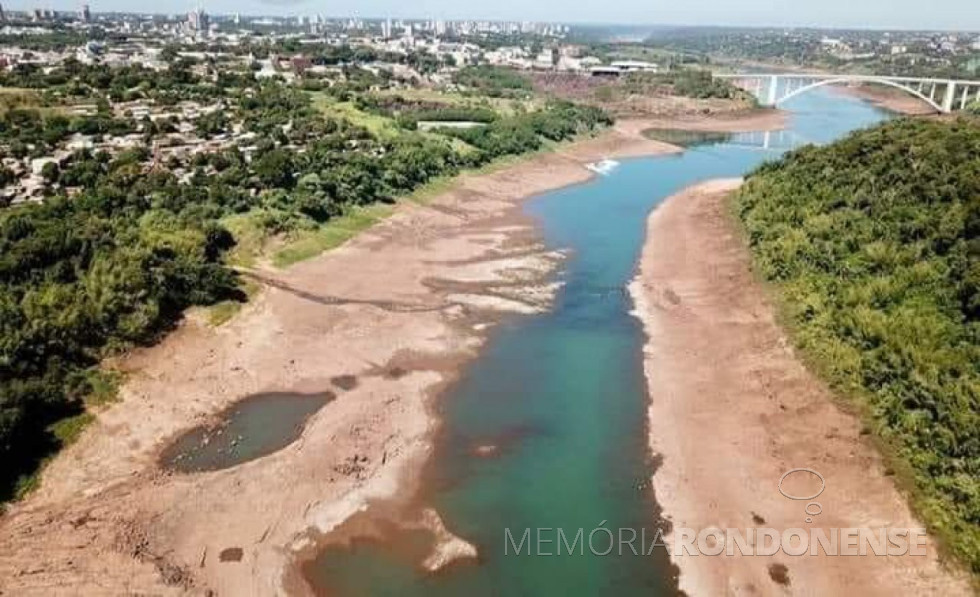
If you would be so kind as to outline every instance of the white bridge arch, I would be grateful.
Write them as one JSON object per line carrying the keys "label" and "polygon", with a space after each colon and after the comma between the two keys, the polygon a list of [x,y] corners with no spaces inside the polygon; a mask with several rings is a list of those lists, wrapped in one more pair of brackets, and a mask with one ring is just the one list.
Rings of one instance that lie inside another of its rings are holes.
{"label": "white bridge arch", "polygon": [[[844,78],[836,78],[818,81],[793,90],[777,100],[776,105],[780,105],[793,98],[820,87],[838,84],[853,84],[855,80]],[[916,89],[910,88],[896,82],[890,81],[886,79],[875,79],[866,81],[866,82],[888,86],[902,90],[921,100],[938,112],[944,112],[943,107],[927,96]]]}
{"label": "white bridge arch", "polygon": [[966,108],[972,101],[980,101],[980,81],[955,80],[911,77],[899,77],[864,75],[850,75],[783,73],[781,74],[722,74],[715,77],[731,80],[733,84],[753,94],[763,105],[777,106],[795,97],[817,88],[830,85],[877,84],[899,89],[919,99],[936,111],[946,113]]}

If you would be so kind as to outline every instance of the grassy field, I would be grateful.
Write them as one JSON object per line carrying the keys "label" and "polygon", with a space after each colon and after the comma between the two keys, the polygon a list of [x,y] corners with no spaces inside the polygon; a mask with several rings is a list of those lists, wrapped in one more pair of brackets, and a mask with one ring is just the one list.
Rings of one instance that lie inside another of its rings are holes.
{"label": "grassy field", "polygon": [[457,92],[446,92],[433,89],[412,88],[410,89],[395,89],[376,92],[378,96],[400,96],[408,99],[427,102],[441,103],[454,106],[487,106],[504,116],[512,115],[520,111],[534,111],[543,106],[543,100],[538,98],[522,100],[503,98],[481,97],[468,96]]}
{"label": "grassy field", "polygon": [[398,132],[397,126],[393,119],[359,110],[352,102],[340,102],[325,93],[315,93],[311,94],[314,107],[328,116],[345,119],[356,125],[361,126],[377,136],[384,137],[396,136]]}
{"label": "grassy field", "polygon": [[[544,104],[545,99],[537,98],[523,100],[506,98],[476,97],[456,92],[446,92],[433,89],[408,88],[406,89],[391,89],[372,92],[377,97],[390,97],[399,96],[408,100],[442,104],[455,107],[489,107],[503,116],[509,116],[519,112],[539,110]],[[349,102],[340,102],[325,93],[312,91],[311,96],[314,106],[327,115],[345,118],[356,124],[360,125],[375,133],[389,133],[397,129],[393,119],[362,111]]]}
{"label": "grassy field", "polygon": [[362,231],[393,213],[395,206],[388,204],[375,204],[375,205],[351,207],[345,214],[332,219],[315,230],[302,232],[289,239],[285,246],[279,248],[273,252],[272,263],[278,267],[285,267],[316,256],[342,244]]}
{"label": "grassy field", "polygon": [[31,89],[11,87],[0,87],[0,115],[14,108],[31,107],[38,107],[40,104],[40,97],[36,91]]}

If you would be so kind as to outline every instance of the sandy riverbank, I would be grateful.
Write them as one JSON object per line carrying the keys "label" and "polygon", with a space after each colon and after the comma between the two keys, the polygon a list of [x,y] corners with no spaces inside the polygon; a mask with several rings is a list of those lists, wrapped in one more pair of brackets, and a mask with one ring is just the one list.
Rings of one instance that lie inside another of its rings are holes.
{"label": "sandy riverbank", "polygon": [[[98,414],[97,421],[44,471],[40,489],[0,518],[0,593],[26,595],[214,592],[231,595],[267,595],[279,592],[284,575],[309,535],[327,532],[375,499],[387,499],[410,490],[412,478],[425,459],[435,424],[428,405],[463,363],[476,356],[488,329],[504,315],[546,309],[555,289],[549,276],[563,256],[545,250],[520,206],[524,198],[592,177],[584,164],[600,159],[678,152],[678,148],[643,138],[638,132],[655,125],[626,121],[607,133],[492,173],[462,176],[454,188],[425,205],[405,203],[389,219],[328,254],[285,270],[263,270],[250,274],[265,287],[260,296],[229,324],[214,330],[190,319],[160,344],[131,355],[124,365],[131,373],[118,403]],[[250,394],[269,391],[334,393],[338,397],[311,418],[299,440],[277,453],[221,472],[171,475],[159,467],[159,454],[174,438]]]}
{"label": "sandy riverbank", "polygon": [[760,108],[736,113],[720,113],[708,118],[702,116],[688,115],[665,118],[648,118],[638,121],[631,121],[635,124],[641,124],[645,128],[697,131],[704,132],[736,133],[757,131],[778,130],[786,127],[789,113],[777,109]]}
{"label": "sandy riverbank", "polygon": [[857,85],[855,86],[846,86],[834,87],[839,93],[865,100],[880,108],[894,112],[898,114],[910,116],[933,115],[937,112],[924,101],[910,94],[895,88],[876,85]]}
{"label": "sandy riverbank", "polygon": [[[773,307],[750,269],[748,251],[728,210],[727,201],[740,180],[707,182],[670,198],[650,215],[639,273],[630,287],[648,337],[644,359],[651,400],[649,411],[651,449],[663,460],[653,479],[657,501],[675,528],[822,528],[829,533],[831,528],[920,528],[855,418],[837,409],[827,389],[802,366],[774,318]],[[966,579],[941,567],[934,542],[928,541],[926,557],[791,557],[781,553],[770,557],[677,557],[682,590],[693,596],[733,594],[795,595],[954,595],[971,594]],[[821,473],[827,485],[818,500],[823,510],[810,524],[805,523],[807,502],[787,500],[777,489],[781,475],[801,466]]]}

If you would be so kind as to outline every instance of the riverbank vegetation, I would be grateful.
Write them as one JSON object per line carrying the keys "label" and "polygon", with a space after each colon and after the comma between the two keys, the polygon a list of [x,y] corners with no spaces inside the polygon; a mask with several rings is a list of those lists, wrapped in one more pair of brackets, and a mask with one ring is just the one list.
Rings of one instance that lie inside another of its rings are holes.
{"label": "riverbank vegetation", "polygon": [[[86,402],[100,386],[97,368],[102,359],[134,345],[151,343],[172,327],[187,307],[244,299],[243,285],[229,263],[246,264],[274,237],[287,249],[275,260],[285,264],[314,254],[338,238],[336,223],[355,228],[369,214],[435,180],[595,130],[612,122],[601,110],[555,100],[533,111],[501,115],[487,106],[476,108],[414,106],[400,128],[388,107],[372,104],[355,85],[338,84],[319,93],[329,99],[327,108],[341,103],[349,109],[338,114],[313,103],[310,92],[275,81],[260,82],[247,73],[213,82],[192,73],[186,65],[175,64],[164,75],[136,69],[107,78],[68,77],[78,93],[106,103],[106,93],[153,102],[170,97],[209,97],[216,107],[192,117],[183,132],[176,132],[170,119],[131,118],[101,107],[94,114],[66,117],[28,108],[9,109],[0,119],[0,142],[6,151],[58,152],[59,157],[44,165],[45,195],[43,201],[0,209],[0,462],[0,501],[15,497],[32,484],[32,475],[46,456],[77,435],[78,427],[87,420]],[[121,151],[98,148],[66,149],[66,140],[82,136],[96,140],[119,133],[135,144]],[[444,121],[459,118],[480,122],[480,130],[416,132],[413,124],[422,119]],[[346,117],[364,113],[387,121],[375,131]],[[24,77],[24,85],[47,86],[48,82]],[[289,252],[289,241],[297,239],[304,243]],[[192,145],[206,150],[174,151]],[[168,79],[167,88],[151,82]]]}
{"label": "riverbank vegetation", "polygon": [[851,396],[893,458],[895,471],[908,482],[918,514],[971,569],[980,574],[980,122],[964,117],[955,121],[899,120],[857,133],[827,147],[803,147],[753,173],[737,197],[737,212],[745,226],[758,270],[775,286],[795,342],[820,373],[844,396]]}

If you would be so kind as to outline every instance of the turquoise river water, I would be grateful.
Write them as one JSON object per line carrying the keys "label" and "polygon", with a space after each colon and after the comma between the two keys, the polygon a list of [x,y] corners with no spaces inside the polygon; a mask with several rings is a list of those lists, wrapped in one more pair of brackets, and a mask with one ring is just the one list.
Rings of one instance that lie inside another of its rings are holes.
{"label": "turquoise river water", "polygon": [[[691,145],[682,155],[628,160],[610,172],[587,183],[545,194],[528,202],[526,208],[540,223],[549,246],[573,251],[560,276],[564,284],[553,310],[541,315],[518,318],[499,326],[481,355],[440,403],[443,428],[427,471],[425,503],[437,509],[449,530],[478,547],[479,561],[450,566],[436,574],[426,574],[419,563],[427,548],[425,535],[405,533],[396,549],[388,542],[355,542],[348,548],[328,548],[305,567],[305,576],[319,592],[344,595],[518,595],[677,594],[676,572],[663,552],[598,556],[576,546],[574,555],[545,556],[560,549],[553,541],[516,555],[507,541],[506,529],[518,544],[526,529],[552,529],[541,536],[556,541],[556,528],[563,529],[569,544],[580,527],[587,534],[601,524],[607,529],[646,529],[648,545],[662,524],[649,481],[657,466],[649,454],[647,436],[648,393],[642,367],[643,329],[630,312],[633,304],[625,289],[635,271],[649,213],[667,197],[699,181],[741,175],[795,144],[826,142],[886,118],[886,114],[860,101],[818,89],[786,106],[792,113],[792,128],[783,134],[734,135],[725,141]],[[484,444],[498,447],[493,457],[479,456],[473,448]],[[596,549],[603,552],[608,541],[597,535]]]}

